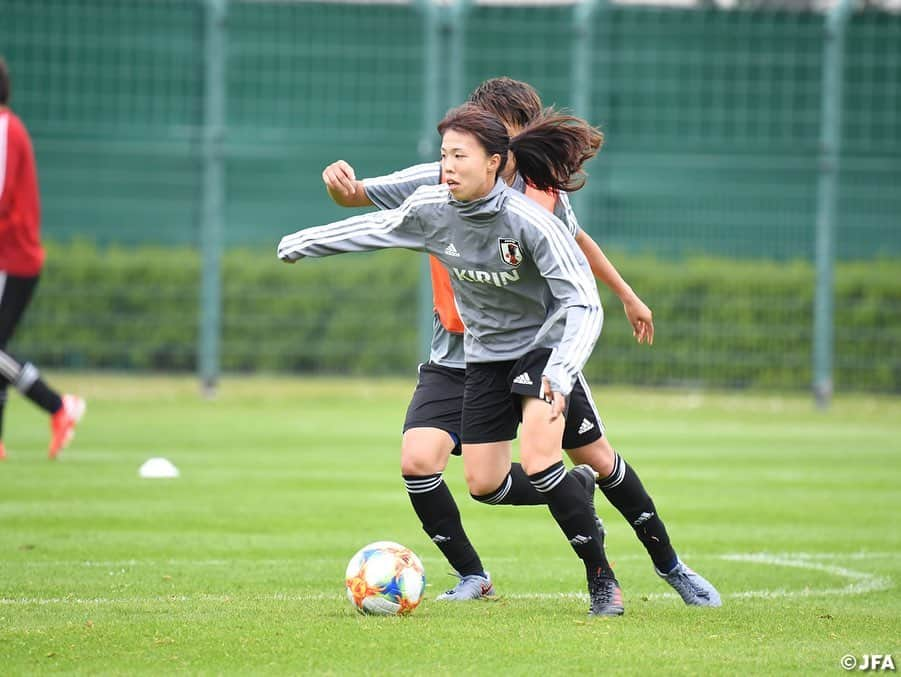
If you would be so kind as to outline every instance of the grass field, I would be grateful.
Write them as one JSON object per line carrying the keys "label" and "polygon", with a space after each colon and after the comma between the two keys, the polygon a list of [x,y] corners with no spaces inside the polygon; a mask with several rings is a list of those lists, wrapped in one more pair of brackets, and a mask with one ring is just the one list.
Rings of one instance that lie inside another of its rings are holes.
{"label": "grass field", "polygon": [[[65,375],[56,381],[89,397],[89,411],[73,445],[55,464],[46,460],[47,422],[38,411],[13,394],[5,428],[9,458],[0,467],[0,674],[56,672],[103,673],[351,674],[737,674],[840,673],[843,655],[890,654],[901,662],[901,399],[840,396],[827,414],[816,412],[808,397],[595,388],[612,442],[640,472],[683,559],[718,585],[725,601],[722,609],[687,608],[656,575],[629,527],[598,493],[597,504],[608,528],[608,552],[624,589],[627,609],[623,618],[587,620],[582,569],[544,508],[485,507],[466,498],[460,461],[453,458],[446,474],[472,538],[498,585],[497,601],[450,605],[431,601],[453,582],[442,557],[419,528],[397,470],[400,422],[413,382],[227,379],[215,401],[201,400],[191,379]],[[424,560],[429,585],[422,606],[409,618],[361,617],[347,604],[342,581],[346,561],[360,546],[384,538],[411,546]],[[166,456],[182,470],[178,480],[140,480],[136,469],[150,456]]]}

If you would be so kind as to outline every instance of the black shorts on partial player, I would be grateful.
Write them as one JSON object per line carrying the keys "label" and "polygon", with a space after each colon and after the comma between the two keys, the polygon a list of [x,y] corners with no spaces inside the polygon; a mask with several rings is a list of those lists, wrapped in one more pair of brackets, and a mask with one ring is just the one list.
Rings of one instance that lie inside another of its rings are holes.
{"label": "black shorts on partial player", "polygon": [[435,428],[446,431],[457,443],[452,453],[458,456],[461,452],[459,442],[460,436],[464,386],[465,370],[448,367],[432,363],[420,365],[418,382],[412,398],[407,410],[403,428],[404,432],[412,428]]}
{"label": "black shorts on partial player", "polygon": [[33,295],[40,276],[25,277],[10,275],[4,272],[0,271],[0,320],[0,348],[5,348],[7,343],[13,334],[19,322]]}

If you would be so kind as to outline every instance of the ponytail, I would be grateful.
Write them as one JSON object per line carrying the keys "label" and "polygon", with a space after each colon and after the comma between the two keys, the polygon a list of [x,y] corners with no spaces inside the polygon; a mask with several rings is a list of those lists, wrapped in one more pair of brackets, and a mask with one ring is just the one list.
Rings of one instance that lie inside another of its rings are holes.
{"label": "ponytail", "polygon": [[501,159],[498,173],[502,172],[510,150],[516,159],[517,170],[527,182],[542,191],[576,191],[586,183],[582,165],[596,155],[603,142],[603,134],[583,119],[548,108],[511,140],[505,126],[495,114],[468,102],[449,111],[437,127],[441,136],[450,129],[473,134],[488,154],[498,154]]}
{"label": "ponytail", "polygon": [[527,182],[542,191],[563,191],[572,192],[583,187],[586,179],[581,166],[597,154],[603,142],[603,133],[580,118],[548,108],[538,118],[510,140],[509,146],[516,160],[517,170]]}

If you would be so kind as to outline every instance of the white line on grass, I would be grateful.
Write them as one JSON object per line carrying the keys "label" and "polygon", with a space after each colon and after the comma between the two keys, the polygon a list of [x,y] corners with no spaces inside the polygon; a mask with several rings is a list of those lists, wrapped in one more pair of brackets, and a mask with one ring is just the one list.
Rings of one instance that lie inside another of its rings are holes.
{"label": "white line on grass", "polygon": [[[780,589],[774,590],[735,592],[729,597],[740,598],[807,597],[861,594],[886,590],[894,587],[891,578],[853,570],[845,567],[823,564],[813,561],[814,557],[805,553],[776,555],[765,553],[723,555],[719,558],[729,561],[736,561],[813,570],[844,578],[851,579],[852,583],[840,588],[789,590]],[[848,558],[838,555],[839,560]]]}
{"label": "white line on grass", "polygon": [[[788,590],[784,589],[740,591],[722,595],[727,598],[739,599],[760,598],[790,598],[857,595],[891,589],[894,584],[891,578],[838,566],[820,563],[813,560],[863,560],[879,558],[900,559],[898,553],[860,553],[739,553],[720,555],[718,559],[734,562],[746,562],[811,570],[851,580],[847,586],[817,589]],[[53,605],[57,604],[89,606],[110,605],[136,605],[154,603],[210,602],[215,603],[266,601],[296,602],[339,599],[344,596],[336,593],[318,593],[299,595],[276,594],[270,595],[235,596],[207,594],[120,598],[93,597],[87,598],[72,596],[45,598],[36,597],[0,598],[0,606]],[[101,562],[82,562],[81,566],[115,566],[162,565],[215,566],[243,561],[259,564],[258,560],[168,560],[157,563],[144,560],[124,560]],[[503,599],[574,599],[587,600],[587,594],[579,592],[561,592],[557,593],[517,593],[501,595]],[[668,599],[678,597],[673,593],[648,593],[639,595],[644,599]],[[295,563],[295,559],[261,560],[272,563]],[[619,559],[645,559],[636,555]],[[58,564],[71,565],[71,562],[62,561]],[[44,560],[44,565],[52,563]]]}
{"label": "white line on grass", "polygon": [[[177,566],[204,567],[234,566],[238,564],[283,566],[287,565],[294,566],[301,560],[306,564],[333,564],[339,558],[306,558],[299,556],[295,558],[268,558],[258,559],[252,558],[164,559],[84,560],[80,561],[64,560],[38,560],[22,563],[28,567],[79,566],[89,568],[153,567]],[[824,560],[863,561],[877,559],[901,560],[901,552],[874,552],[862,551],[854,553],[742,553],[714,556],[689,553],[684,559],[689,560],[714,558],[732,561],[740,561],[744,558],[762,556],[802,561],[807,560]],[[629,554],[610,558],[614,562],[648,561],[647,554]],[[519,562],[521,558],[513,557],[492,557],[491,562]],[[571,555],[561,555],[543,559],[543,561],[571,561]],[[422,556],[424,562],[434,562],[439,565],[444,561],[438,556]]]}

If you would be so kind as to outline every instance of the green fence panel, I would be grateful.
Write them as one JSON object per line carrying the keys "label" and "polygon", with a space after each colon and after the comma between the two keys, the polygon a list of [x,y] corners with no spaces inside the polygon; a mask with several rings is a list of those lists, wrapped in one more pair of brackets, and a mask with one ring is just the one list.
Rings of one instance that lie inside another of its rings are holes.
{"label": "green fence panel", "polygon": [[193,243],[199,191],[197,136],[202,104],[201,33],[202,8],[194,0],[162,0],[150,2],[120,2],[116,0],[4,0],[0,20],[0,50],[6,55],[13,77],[13,105],[22,115],[34,138],[41,182],[44,236],[61,240],[81,236],[109,242]]}
{"label": "green fence panel", "polygon": [[324,3],[282,3],[232,2],[229,12],[227,175],[228,189],[228,243],[249,245],[275,242],[283,232],[348,216],[326,199],[320,175],[324,167],[336,159],[350,160],[361,176],[381,173],[415,163],[424,96],[422,17],[415,7]]}
{"label": "green fence panel", "polygon": [[[607,298],[608,320],[590,375],[602,381],[803,387],[809,382],[813,252],[819,148],[824,14],[808,11],[684,8],[601,4],[591,18],[589,117],[606,132],[605,148],[588,166],[590,179],[577,203],[584,227],[606,249],[624,254],[627,278],[652,307],[659,322],[657,344],[649,351],[631,346],[615,301]],[[366,355],[359,372],[400,373],[420,355],[399,328],[414,325],[415,289],[390,294],[368,329],[374,352],[359,350],[359,316],[378,302],[351,259],[315,265],[343,295],[330,298],[341,308],[322,309],[317,289],[292,287],[289,327],[279,300],[283,269],[254,255],[252,280],[241,277],[242,251],[272,251],[282,233],[349,215],[326,199],[319,175],[326,164],[340,158],[352,162],[361,177],[417,163],[428,95],[453,104],[487,76],[507,75],[532,82],[549,105],[573,106],[576,6],[522,6],[468,3],[460,14],[442,10],[438,77],[427,81],[424,59],[431,42],[418,4],[230,0],[226,17],[225,244],[222,358],[224,369],[330,370]],[[79,237],[98,250],[66,289],[78,284],[79,298],[66,306],[51,304],[44,290],[16,347],[34,348],[47,365],[190,369],[195,367],[199,265],[188,253],[198,242],[204,97],[204,6],[200,0],[3,0],[0,15],[0,49],[14,74],[13,104],[33,132],[41,180],[45,239],[55,243],[42,287],[53,289],[54,261]],[[869,277],[866,271],[892,269],[901,256],[901,15],[869,9],[855,13],[848,26],[843,77],[842,143],[837,229],[836,386],[897,392],[901,276]],[[170,268],[125,272],[131,247],[173,247]],[[99,326],[107,340],[64,355],[42,338],[65,332],[90,338]],[[416,257],[391,271],[416,286]],[[453,38],[463,47],[459,87],[452,76]],[[152,327],[156,347],[135,352],[134,341]],[[717,285],[711,283],[700,260],[716,270]],[[129,278],[128,290],[100,282]],[[366,275],[378,275],[379,265],[365,264]],[[114,313],[91,315],[92,308],[114,308]],[[326,327],[328,341],[312,341]],[[668,286],[660,275],[681,278]]]}

